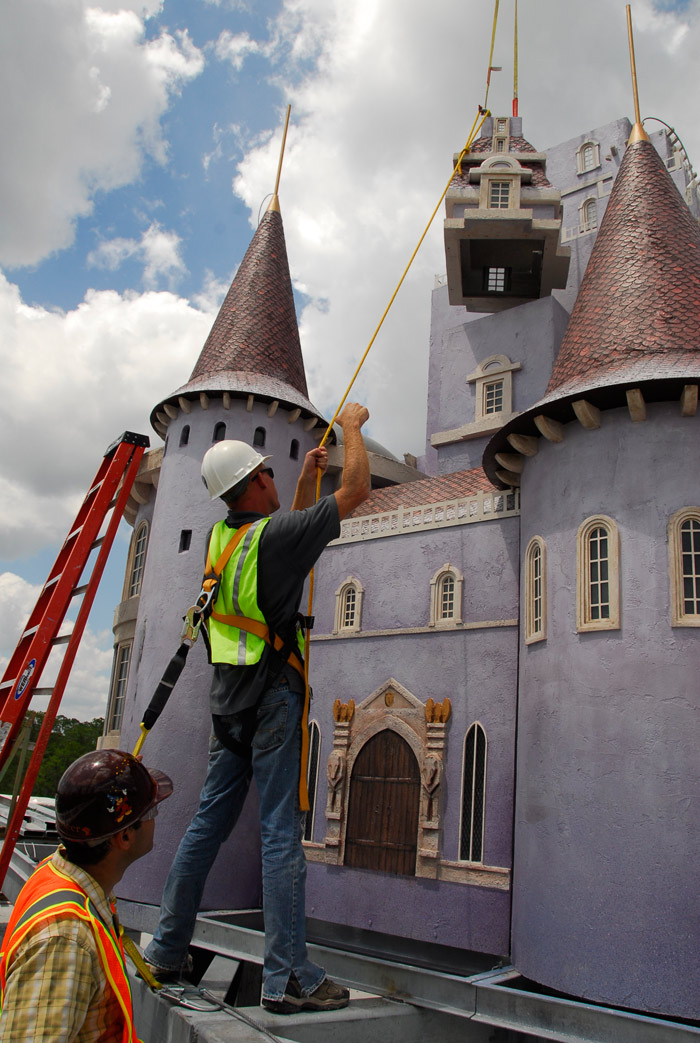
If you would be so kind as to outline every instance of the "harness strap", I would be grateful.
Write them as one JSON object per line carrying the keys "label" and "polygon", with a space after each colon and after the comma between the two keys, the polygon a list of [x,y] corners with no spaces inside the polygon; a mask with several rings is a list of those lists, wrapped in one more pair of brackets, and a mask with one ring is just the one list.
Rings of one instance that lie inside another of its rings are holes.
{"label": "harness strap", "polygon": [[[269,627],[265,624],[252,618],[235,615],[227,615],[211,612],[211,618],[217,621],[234,627],[240,630],[251,633],[264,641],[278,652],[284,649],[285,641],[277,634],[271,640]],[[296,653],[292,650],[287,657],[287,662],[304,678],[304,666]]]}

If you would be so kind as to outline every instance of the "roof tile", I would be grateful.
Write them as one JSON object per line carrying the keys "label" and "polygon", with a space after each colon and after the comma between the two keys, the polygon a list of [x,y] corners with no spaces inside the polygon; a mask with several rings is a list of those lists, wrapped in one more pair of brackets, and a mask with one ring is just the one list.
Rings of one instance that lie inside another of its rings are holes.
{"label": "roof tile", "polygon": [[399,507],[415,507],[469,496],[480,491],[496,491],[481,467],[466,471],[460,471],[442,476],[437,476],[374,490],[367,499],[352,513],[352,517],[364,517],[397,509]]}
{"label": "roof tile", "polygon": [[546,401],[612,383],[697,372],[700,361],[700,230],[652,143],[641,140],[628,147],[608,201],[607,207],[547,390]]}

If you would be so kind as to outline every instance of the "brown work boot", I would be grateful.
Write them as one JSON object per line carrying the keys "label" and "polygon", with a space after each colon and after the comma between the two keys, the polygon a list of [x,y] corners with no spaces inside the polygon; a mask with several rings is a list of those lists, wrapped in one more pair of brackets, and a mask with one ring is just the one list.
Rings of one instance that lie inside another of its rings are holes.
{"label": "brown work boot", "polygon": [[349,990],[327,978],[308,996],[303,995],[299,983],[293,973],[290,977],[284,996],[281,1000],[274,1000],[263,997],[262,1005],[265,1009],[278,1014],[292,1014],[304,1011],[328,1011],[341,1009],[347,1006],[349,1002]]}

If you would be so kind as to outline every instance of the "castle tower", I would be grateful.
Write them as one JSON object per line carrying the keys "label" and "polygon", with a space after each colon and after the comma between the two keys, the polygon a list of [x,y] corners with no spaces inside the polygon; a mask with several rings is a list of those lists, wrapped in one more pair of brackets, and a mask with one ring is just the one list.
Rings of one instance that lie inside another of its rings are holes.
{"label": "castle tower", "polygon": [[[200,466],[207,448],[223,438],[240,438],[272,456],[282,507],[290,506],[304,454],[318,443],[313,434],[320,414],[308,400],[281,215],[276,196],[259,224],[188,382],[163,400],[152,412],[153,428],[166,439],[164,448],[151,453],[135,486],[131,507],[134,535],[123,600],[114,615],[117,644],[111,700],[104,743],[133,749],[143,714],[167,664],[179,645],[183,614],[199,593],[204,565],[206,534],[226,511],[221,501],[210,502],[201,482]],[[158,905],[171,858],[197,805],[206,767],[210,725],[208,698],[211,676],[202,640],[189,653],[187,665],[167,706],[144,745],[144,761],[170,773],[176,792],[162,811],[157,847],[143,868],[135,866],[120,888],[121,896]],[[255,801],[249,799],[235,834],[235,874],[224,849],[210,876],[204,896],[204,908],[239,908],[259,905],[259,837]]]}
{"label": "castle tower", "polygon": [[450,305],[463,305],[475,312],[495,312],[547,296],[555,288],[562,289],[566,286],[569,267],[570,249],[559,246],[562,224],[561,193],[548,182],[545,172],[546,155],[538,152],[522,136],[521,118],[490,117],[483,122],[481,135],[463,159],[446,195],[446,216],[444,230]]}
{"label": "castle tower", "polygon": [[700,419],[696,413],[700,374],[700,231],[647,135],[630,143],[616,179],[578,298],[544,398],[505,426],[487,447],[483,467],[494,482],[521,485],[521,630],[513,885],[512,960],[522,974],[553,989],[601,1003],[678,1017],[697,1018],[699,901],[695,858],[700,840],[700,699],[697,685],[700,613]]}

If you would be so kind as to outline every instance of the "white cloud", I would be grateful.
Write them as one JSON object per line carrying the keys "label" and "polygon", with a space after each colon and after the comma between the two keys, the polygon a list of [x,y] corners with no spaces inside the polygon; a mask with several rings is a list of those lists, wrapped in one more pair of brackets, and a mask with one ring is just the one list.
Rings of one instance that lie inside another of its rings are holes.
{"label": "white cloud", "polygon": [[[94,633],[88,625],[85,629],[61,702],[59,713],[82,720],[105,716],[112,661],[112,637],[109,631]],[[10,572],[0,574],[0,674],[4,671],[42,588],[27,582],[21,577]],[[62,645],[52,651],[39,681],[40,687],[53,687],[66,646]],[[49,697],[37,696],[32,699],[30,708],[34,710],[46,710]],[[73,623],[66,621],[60,633],[70,632]]]}
{"label": "white cloud", "polygon": [[[274,76],[293,111],[279,193],[294,284],[311,298],[299,321],[312,401],[332,412],[370,339],[450,175],[452,155],[463,147],[484,91],[494,9],[485,4],[456,9],[452,0],[435,0],[429,7],[405,0],[357,0],[351,6],[339,0],[286,0],[273,32],[277,49]],[[558,0],[537,0],[537,5],[521,6],[519,98],[525,136],[540,149],[633,112],[624,8],[614,11],[607,0],[592,0],[577,19],[574,39],[572,7]],[[434,274],[444,272],[441,208],[379,335],[352,394],[368,400],[372,434],[395,452],[423,452],[430,298]],[[635,4],[637,64],[644,109],[673,123],[699,165],[700,149],[693,92],[687,88],[696,79],[699,2],[693,0],[683,16],[657,12],[648,0]],[[260,199],[271,189],[282,133],[277,127],[243,158],[233,186],[255,217]],[[512,13],[502,9],[493,62],[505,70],[493,76],[489,104],[499,112],[509,114],[512,94]]]}
{"label": "white cloud", "polygon": [[215,47],[216,57],[220,60],[227,61],[238,71],[242,70],[246,55],[260,53],[261,48],[257,42],[251,39],[248,33],[234,34],[227,30],[220,34]]}
{"label": "white cloud", "polygon": [[203,56],[184,33],[175,37],[166,33],[151,41],[146,38],[143,18],[160,10],[160,3],[102,2],[100,7],[90,6],[87,0],[37,0],[0,4],[0,35],[3,40],[3,60],[0,64],[0,138],[4,144],[0,176],[3,219],[0,229],[0,262],[6,266],[30,265],[73,242],[75,219],[91,213],[95,192],[125,185],[137,178],[147,155],[163,163],[168,153],[160,122],[173,94],[203,69]]}
{"label": "white cloud", "polygon": [[4,507],[0,517],[0,557],[8,559],[35,551],[48,542],[62,540],[108,445],[126,429],[149,433],[149,414],[155,403],[187,380],[216,313],[213,296],[206,298],[212,310],[197,310],[187,301],[168,292],[121,295],[113,291],[89,291],[76,309],[66,313],[28,306],[21,299],[17,288],[0,275],[0,361],[7,386],[14,390],[0,401],[0,438],[4,446],[22,446],[22,452],[4,452],[0,489]]}
{"label": "white cloud", "polygon": [[143,279],[144,285],[150,288],[156,287],[162,278],[166,278],[172,288],[178,277],[186,272],[186,267],[180,254],[181,239],[176,232],[163,230],[157,222],[153,222],[143,234],[140,240],[117,237],[111,240],[105,240],[94,250],[89,253],[87,259],[88,265],[113,271],[118,269],[126,259],[135,258],[142,263],[144,268]]}

